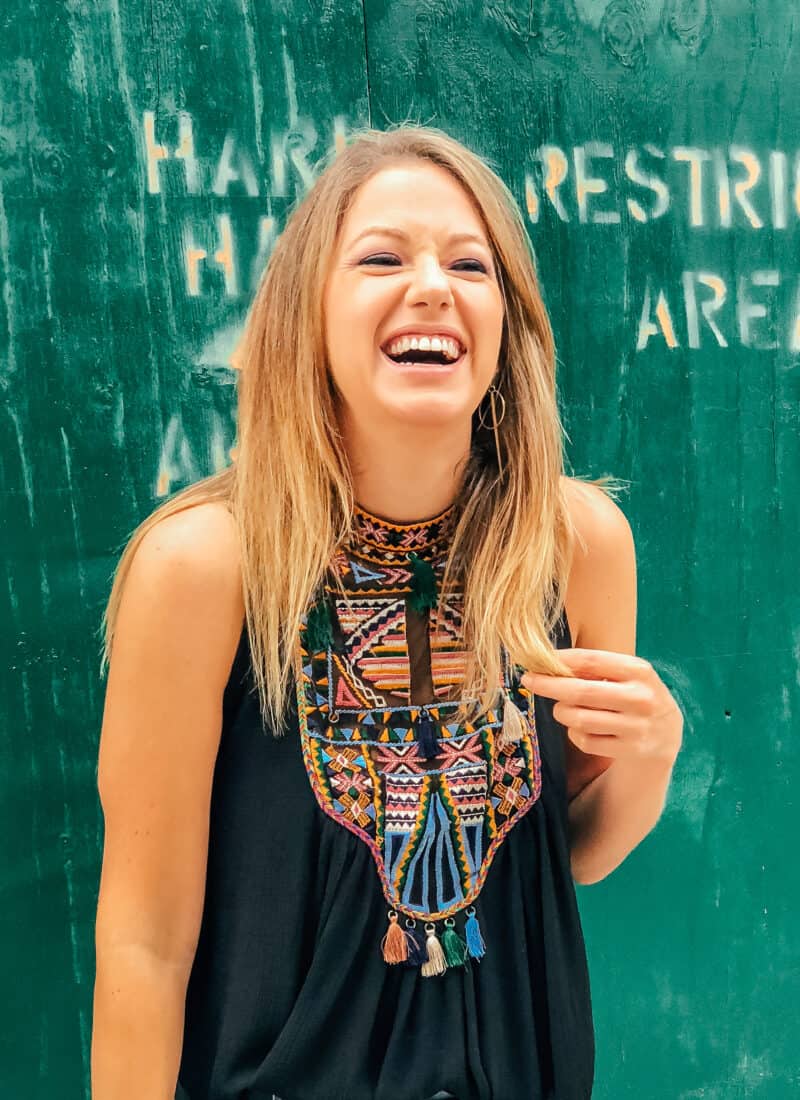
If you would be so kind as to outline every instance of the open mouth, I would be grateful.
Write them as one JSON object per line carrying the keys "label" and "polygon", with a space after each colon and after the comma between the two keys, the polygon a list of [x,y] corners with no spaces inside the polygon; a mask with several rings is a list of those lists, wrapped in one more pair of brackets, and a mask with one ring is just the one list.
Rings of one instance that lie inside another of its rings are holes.
{"label": "open mouth", "polygon": [[467,351],[459,340],[449,337],[412,337],[404,336],[382,345],[381,351],[392,362],[399,366],[412,367],[417,366],[452,367],[461,360]]}
{"label": "open mouth", "polygon": [[381,353],[385,359],[400,370],[405,371],[451,371],[458,366],[466,353],[462,352],[457,359],[443,359],[429,353],[418,359],[412,359],[406,354],[400,359],[393,359],[393,355],[388,355],[381,348]]}

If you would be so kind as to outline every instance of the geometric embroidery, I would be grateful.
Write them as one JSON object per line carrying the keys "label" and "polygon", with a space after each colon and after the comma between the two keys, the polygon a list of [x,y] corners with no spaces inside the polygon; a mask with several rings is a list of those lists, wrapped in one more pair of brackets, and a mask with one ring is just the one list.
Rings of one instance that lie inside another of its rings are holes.
{"label": "geometric embroidery", "polygon": [[348,708],[358,708],[360,704],[358,699],[348,686],[346,680],[342,677],[338,682],[335,697],[335,704],[337,709]]}
{"label": "geometric embroidery", "polygon": [[[478,720],[461,726],[455,719],[466,661],[461,636],[461,594],[440,591],[454,509],[426,523],[394,526],[357,508],[354,544],[337,554],[333,563],[346,595],[331,581],[325,588],[335,608],[340,637],[333,651],[308,652],[304,616],[296,648],[296,686],[303,758],[317,802],[326,814],[360,838],[370,849],[388,905],[407,916],[425,920],[444,919],[472,904],[482,888],[498,848],[512,828],[541,796],[542,773],[532,694],[520,684],[518,669],[510,670],[509,694],[524,718],[523,738],[503,749],[496,744],[503,713],[495,708]],[[439,747],[436,757],[422,756],[416,730],[421,706],[411,701],[411,672],[406,636],[406,599],[411,589],[410,549],[433,566],[441,596],[428,624],[433,699],[426,707]]]}
{"label": "geometric embroidery", "polygon": [[419,774],[422,770],[419,763],[416,743],[408,743],[375,745],[371,751],[376,768],[383,775],[403,774]]}
{"label": "geometric embroidery", "polygon": [[479,734],[475,733],[459,738],[454,738],[441,744],[441,767],[445,769],[453,768],[458,764],[473,764],[481,761],[485,762],[483,751],[483,744]]}

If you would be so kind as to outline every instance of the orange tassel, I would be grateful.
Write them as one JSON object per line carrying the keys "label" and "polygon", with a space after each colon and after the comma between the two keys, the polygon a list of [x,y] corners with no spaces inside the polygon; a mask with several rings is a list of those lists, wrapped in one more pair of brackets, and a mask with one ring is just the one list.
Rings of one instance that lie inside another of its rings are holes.
{"label": "orange tassel", "polygon": [[389,928],[382,941],[382,951],[385,962],[392,964],[404,962],[408,959],[408,942],[405,934],[399,925],[397,911],[391,910],[388,915],[390,923]]}

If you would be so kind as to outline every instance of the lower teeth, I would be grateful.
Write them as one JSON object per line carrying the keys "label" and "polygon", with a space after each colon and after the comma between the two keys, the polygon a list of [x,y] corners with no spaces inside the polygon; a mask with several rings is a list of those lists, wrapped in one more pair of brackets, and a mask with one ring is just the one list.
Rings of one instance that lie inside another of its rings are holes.
{"label": "lower teeth", "polygon": [[400,360],[398,365],[447,365],[454,360],[415,360],[411,361],[405,360]]}
{"label": "lower teeth", "polygon": [[443,366],[450,365],[462,357],[458,356],[454,359],[442,357],[441,359],[421,359],[411,360],[397,359],[384,353],[393,362],[397,365],[406,366],[428,365],[437,366]]}

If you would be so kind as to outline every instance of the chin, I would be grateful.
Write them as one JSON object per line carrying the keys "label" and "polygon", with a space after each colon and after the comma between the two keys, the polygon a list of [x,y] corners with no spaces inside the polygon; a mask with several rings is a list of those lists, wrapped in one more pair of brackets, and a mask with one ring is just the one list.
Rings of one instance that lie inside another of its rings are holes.
{"label": "chin", "polygon": [[453,400],[452,395],[430,394],[417,394],[400,401],[396,400],[381,402],[385,418],[416,427],[444,428],[471,423],[471,408],[467,402]]}

